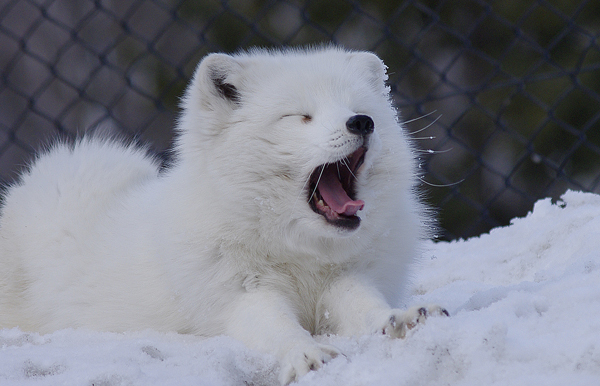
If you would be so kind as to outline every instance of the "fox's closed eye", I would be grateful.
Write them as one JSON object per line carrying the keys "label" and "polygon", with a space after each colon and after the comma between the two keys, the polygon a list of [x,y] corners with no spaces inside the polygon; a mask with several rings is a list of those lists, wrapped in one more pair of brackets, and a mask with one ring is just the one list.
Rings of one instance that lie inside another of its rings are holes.
{"label": "fox's closed eye", "polygon": [[286,114],[281,117],[282,119],[287,118],[300,117],[304,123],[308,123],[312,121],[312,115],[308,114],[298,113],[293,113],[289,114]]}

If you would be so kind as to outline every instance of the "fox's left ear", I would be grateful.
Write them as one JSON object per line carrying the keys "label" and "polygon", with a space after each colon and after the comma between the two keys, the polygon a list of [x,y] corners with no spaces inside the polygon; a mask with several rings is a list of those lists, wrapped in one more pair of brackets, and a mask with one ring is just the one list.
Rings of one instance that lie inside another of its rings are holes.
{"label": "fox's left ear", "polygon": [[233,109],[237,107],[241,104],[241,95],[237,84],[243,70],[241,63],[235,57],[224,54],[216,53],[209,55],[203,59],[196,69],[192,82],[188,89],[188,94],[186,99],[200,102],[202,108],[209,110]]}
{"label": "fox's left ear", "polygon": [[367,72],[368,79],[369,79],[374,87],[383,94],[388,95],[388,90],[385,84],[388,78],[387,71],[387,67],[378,56],[370,52],[356,52],[351,54],[351,61],[358,64],[363,70]]}

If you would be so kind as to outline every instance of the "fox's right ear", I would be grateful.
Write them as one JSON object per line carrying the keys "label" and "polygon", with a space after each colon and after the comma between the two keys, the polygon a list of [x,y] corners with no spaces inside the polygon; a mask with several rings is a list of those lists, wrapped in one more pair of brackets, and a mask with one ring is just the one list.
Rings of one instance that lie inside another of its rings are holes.
{"label": "fox's right ear", "polygon": [[371,82],[372,85],[383,94],[388,95],[389,91],[385,84],[388,78],[387,71],[387,67],[380,58],[373,53],[369,52],[355,52],[350,55],[351,60],[360,65],[363,72]]}
{"label": "fox's right ear", "polygon": [[238,86],[236,85],[239,81],[242,69],[242,65],[234,57],[224,54],[210,54],[201,61],[196,70],[191,83],[187,91],[186,100],[199,101],[202,107],[210,110],[214,110],[223,107],[235,108],[241,104],[241,94]]}

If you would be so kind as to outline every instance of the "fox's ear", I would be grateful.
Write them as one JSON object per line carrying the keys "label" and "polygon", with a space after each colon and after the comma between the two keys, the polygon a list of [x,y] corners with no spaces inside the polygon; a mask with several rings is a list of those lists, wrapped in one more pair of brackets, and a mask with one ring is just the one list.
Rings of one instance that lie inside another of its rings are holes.
{"label": "fox's ear", "polygon": [[366,71],[368,78],[376,89],[380,90],[383,94],[387,94],[389,90],[387,88],[385,84],[388,78],[387,71],[387,67],[378,56],[370,52],[356,52],[351,54],[351,61],[359,66],[362,71]]}
{"label": "fox's ear", "polygon": [[201,61],[196,70],[187,95],[188,99],[200,101],[202,107],[212,110],[222,107],[226,107],[224,103],[230,108],[235,108],[240,105],[242,101],[238,85],[242,70],[242,66],[234,57],[224,54],[210,54]]}

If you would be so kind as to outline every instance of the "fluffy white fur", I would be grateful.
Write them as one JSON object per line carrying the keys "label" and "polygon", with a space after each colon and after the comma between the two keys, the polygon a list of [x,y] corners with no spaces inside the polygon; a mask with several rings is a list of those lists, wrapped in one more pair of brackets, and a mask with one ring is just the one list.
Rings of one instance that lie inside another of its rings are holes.
{"label": "fluffy white fur", "polygon": [[[310,334],[333,333],[347,335],[382,333],[398,338],[426,316],[424,308],[392,309],[406,281],[407,269],[424,234],[423,210],[414,194],[415,158],[389,100],[384,64],[372,53],[348,52],[334,47],[307,50],[257,51],[235,55],[211,54],[200,63],[184,99],[173,166],[165,171],[144,150],[114,140],[86,137],[73,144],[57,144],[36,159],[20,181],[6,191],[0,222],[0,326],[47,332],[72,326],[111,331],[151,329],[209,336],[226,334],[281,358],[281,383],[288,383],[339,354],[336,348],[317,344]],[[375,129],[364,141],[368,149],[356,183],[356,197],[364,201],[359,228],[350,230],[333,225],[307,205],[309,176],[320,165],[337,161],[356,150],[363,138],[348,131],[346,121],[356,114],[371,116]]]}

